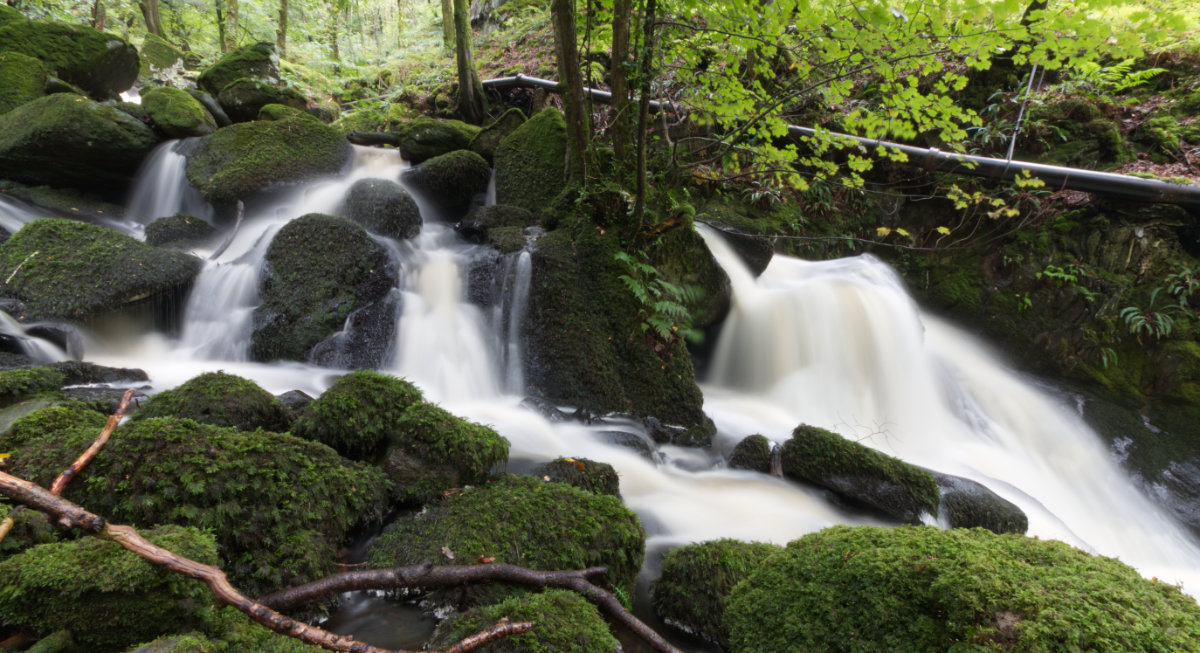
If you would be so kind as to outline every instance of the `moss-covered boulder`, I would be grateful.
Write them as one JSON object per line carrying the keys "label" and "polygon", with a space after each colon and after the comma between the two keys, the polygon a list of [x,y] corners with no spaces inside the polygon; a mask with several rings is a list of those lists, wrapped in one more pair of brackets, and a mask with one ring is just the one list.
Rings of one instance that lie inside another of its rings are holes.
{"label": "moss-covered boulder", "polygon": [[530,622],[535,625],[529,632],[506,636],[480,649],[494,653],[547,653],[556,651],[578,653],[615,653],[622,650],[620,644],[609,630],[607,623],[596,607],[574,592],[563,590],[548,590],[544,592],[511,597],[497,604],[477,607],[451,616],[439,625],[428,645],[439,650],[452,645],[464,638],[487,629],[503,618],[515,623]]}
{"label": "moss-covered boulder", "polygon": [[302,110],[307,106],[307,99],[298,91],[289,87],[283,87],[256,79],[241,78],[226,85],[216,96],[228,116],[235,122],[242,122],[256,119],[261,109],[272,104],[282,105]]}
{"label": "moss-covered boulder", "polygon": [[27,22],[28,20],[21,11],[13,7],[6,5],[0,5],[0,27],[1,27],[11,22]]}
{"label": "moss-covered boulder", "polygon": [[490,124],[484,127],[470,142],[469,149],[486,159],[490,165],[493,161],[495,152],[501,141],[523,124],[527,118],[520,109],[513,108],[508,110]]}
{"label": "moss-covered boulder", "polygon": [[474,564],[481,557],[542,570],[582,569],[592,566],[606,566],[609,572],[599,581],[606,586],[620,589],[632,595],[633,583],[643,559],[645,534],[636,515],[629,511],[614,496],[594,494],[563,483],[545,482],[529,476],[506,475],[486,485],[464,488],[418,514],[396,520],[370,545],[369,566],[379,567],[430,562],[436,564]]}
{"label": "moss-covered boulder", "polygon": [[194,136],[203,136],[213,133],[217,128],[216,121],[200,103],[186,91],[165,86],[146,89],[142,92],[142,104],[155,126],[170,138],[184,138]]}
{"label": "moss-covered boulder", "polygon": [[305,117],[316,120],[318,119],[307,111],[289,105],[274,103],[269,103],[262,106],[259,110],[255,119],[260,120],[281,120],[292,117]]}
{"label": "moss-covered boulder", "polygon": [[933,527],[880,528],[838,526],[795,540],[782,552],[769,558],[730,594],[724,616],[733,651],[823,650],[920,652],[933,651],[1182,651],[1200,648],[1200,607],[1176,587],[1147,579],[1115,559],[1095,557],[1056,541],[1042,541],[1015,535],[997,535],[982,529],[941,530]]}
{"label": "moss-covered boulder", "polygon": [[107,192],[127,186],[143,160],[158,143],[158,138],[146,124],[111,106],[102,105],[82,96],[66,93],[56,93],[26,103],[0,116],[0,177],[36,185],[66,186],[83,189]]}
{"label": "moss-covered boulder", "polygon": [[730,278],[717,262],[703,239],[692,227],[690,219],[679,216],[668,218],[680,226],[665,230],[646,250],[649,261],[654,265],[663,279],[679,287],[687,289],[683,297],[683,303],[691,317],[691,326],[701,329],[718,323],[724,319],[730,309],[732,288]]}
{"label": "moss-covered boulder", "polygon": [[765,473],[769,473],[771,467],[772,449],[772,441],[760,434],[755,434],[746,437],[736,445],[730,455],[728,466],[733,469],[741,469]]}
{"label": "moss-covered boulder", "polygon": [[100,100],[113,99],[121,92],[131,87],[137,78],[139,70],[139,57],[136,48],[121,38],[86,26],[56,22],[10,21],[0,26],[0,42],[5,50],[19,52],[40,59],[55,76],[86,91],[90,95]]}
{"label": "moss-covered boulder", "polygon": [[460,418],[431,403],[421,402],[410,406],[400,417],[389,435],[386,452],[381,462],[384,471],[397,487],[400,499],[407,502],[424,503],[435,499],[445,490],[486,481],[492,468],[507,461],[509,443],[492,429]]}
{"label": "moss-covered boulder", "polygon": [[591,460],[584,458],[561,457],[549,462],[541,464],[531,470],[530,475],[541,478],[546,481],[563,482],[594,493],[620,496],[618,475],[611,464]]}
{"label": "moss-covered boulder", "polygon": [[259,42],[230,51],[202,73],[197,80],[200,87],[216,97],[228,85],[240,79],[253,79],[263,81],[269,84],[278,84],[280,80],[279,73],[279,60],[273,44],[265,42]]}
{"label": "moss-covered boulder", "polygon": [[186,53],[182,50],[166,40],[156,35],[147,33],[144,38],[139,52],[141,56],[141,76],[145,79],[156,79],[161,72],[172,68],[185,62]]}
{"label": "moss-covered boulder", "polygon": [[824,487],[853,502],[875,509],[904,522],[918,523],[922,514],[937,515],[940,495],[935,478],[930,472],[820,428],[801,424],[794,430],[791,438],[783,444],[781,453],[783,474],[789,478]]}
{"label": "moss-covered boulder", "polygon": [[216,612],[215,619],[200,630],[178,635],[166,635],[131,649],[126,653],[239,653],[244,652],[265,653],[320,653],[326,649],[302,643],[298,640],[266,628],[232,607],[226,607]]}
{"label": "moss-covered boulder", "polygon": [[4,539],[0,543],[0,560],[35,546],[56,542],[61,539],[60,530],[52,524],[45,514],[34,510],[25,509],[14,511],[14,506],[6,503],[0,503],[0,520],[13,517],[13,526]]}
{"label": "moss-covered boulder", "polygon": [[174,216],[159,218],[147,225],[145,229],[145,240],[146,244],[157,247],[181,249],[186,249],[202,245],[215,239],[217,231],[211,224],[199,218],[185,214],[178,214]]}
{"label": "moss-covered boulder", "polygon": [[987,487],[973,480],[935,472],[934,475],[939,486],[941,515],[951,528],[983,528],[999,534],[1011,533],[1024,534],[1028,528],[1028,518],[1019,507],[997,495]]}
{"label": "moss-covered boulder", "polygon": [[186,173],[189,181],[203,197],[223,213],[230,214],[238,199],[245,199],[273,185],[301,182],[318,176],[336,174],[350,160],[352,148],[341,133],[317,121],[299,116],[276,121],[256,121],[224,127],[204,138],[189,156]]}
{"label": "moss-covered boulder", "polygon": [[528,120],[501,141],[494,153],[497,202],[517,206],[538,214],[549,205],[563,188],[566,150],[566,126],[562,113],[551,106]]}
{"label": "moss-covered boulder", "polygon": [[370,178],[356,181],[347,192],[343,214],[372,233],[396,239],[410,239],[419,234],[422,223],[419,207],[416,202],[400,184],[393,180]]}
{"label": "moss-covered boulder", "polygon": [[[44,636],[59,630],[70,630],[75,640],[94,650],[117,650],[164,633],[188,632],[211,618],[213,598],[205,584],[154,564],[112,542],[90,536],[74,541],[41,545],[0,561],[0,616],[6,624],[20,625]],[[219,562],[212,536],[198,529],[166,525],[142,533],[155,544],[205,565]]]}
{"label": "moss-covered boulder", "polygon": [[[527,210],[508,205],[495,204],[474,207],[463,219],[456,223],[455,229],[464,239],[477,244],[488,244],[497,245],[507,239],[506,235],[511,233],[522,234],[526,228],[538,224],[534,214]],[[512,248],[497,247],[497,249],[505,253]]]}
{"label": "moss-covered boulder", "polygon": [[291,429],[294,435],[329,445],[343,455],[353,459],[363,459],[379,452],[390,439],[403,437],[397,430],[407,410],[424,400],[420,390],[406,380],[370,370],[357,370],[339,378],[319,397],[308,404],[299,416]]}
{"label": "moss-covered boulder", "polygon": [[664,557],[661,575],[651,584],[651,595],[655,613],[666,622],[728,648],[729,644],[728,631],[723,622],[726,600],[735,586],[756,571],[768,557],[783,550],[779,545],[722,539],[688,545],[672,550]]}
{"label": "moss-covered boulder", "polygon": [[428,159],[419,165],[404,172],[403,179],[409,187],[442,209],[448,218],[455,219],[461,216],[478,196],[486,193],[491,176],[491,171],[487,161],[477,154],[468,150],[457,150]]}
{"label": "moss-covered boulder", "polygon": [[0,370],[0,405],[6,405],[25,396],[57,391],[64,383],[64,375],[52,367],[34,367]]}
{"label": "moss-covered boulder", "polygon": [[132,421],[160,417],[189,418],[201,423],[247,431],[258,429],[277,432],[289,431],[292,420],[288,411],[277,398],[250,380],[219,371],[204,373],[173,389],[160,392],[141,404],[131,417]]}
{"label": "moss-covered boulder", "polygon": [[399,141],[401,156],[410,163],[417,164],[436,156],[457,150],[466,149],[480,128],[457,120],[431,118],[422,116],[405,123],[394,129]]}
{"label": "moss-covered boulder", "polygon": [[0,115],[21,105],[39,98],[45,94],[47,71],[41,61],[33,57],[16,52],[0,52]]}
{"label": "moss-covered boulder", "polygon": [[108,228],[69,220],[49,218],[30,222],[0,246],[0,266],[7,278],[3,293],[24,303],[26,312],[22,317],[27,320],[56,319],[86,321],[106,312],[149,301],[165,306],[175,306],[199,270],[202,262],[190,255],[154,248]]}
{"label": "moss-covered boulder", "polygon": [[1091,169],[1106,169],[1134,159],[1133,149],[1121,133],[1118,117],[1105,115],[1101,103],[1077,97],[1067,97],[1055,102],[1040,103],[1030,107],[1029,120],[1034,127],[1027,132],[1032,136],[1024,141],[1032,147],[1034,155],[1043,162]]}
{"label": "moss-covered boulder", "polygon": [[322,214],[309,214],[291,221],[278,231],[267,250],[260,288],[261,303],[254,311],[251,350],[255,361],[303,360],[307,353],[324,338],[341,329],[350,313],[384,296],[395,283],[395,273],[386,251],[371,239],[363,228],[345,219]]}
{"label": "moss-covered boulder", "polygon": [[[114,431],[103,456],[96,458],[68,487],[63,496],[115,521],[142,527],[170,522],[209,530],[216,536],[221,565],[236,587],[253,594],[315,579],[334,571],[337,550],[355,527],[379,521],[387,508],[391,484],[378,469],[346,461],[324,445],[288,435],[260,431],[248,432],[202,424],[189,419],[153,418],[127,422]],[[15,422],[0,438],[0,450],[12,453],[8,468],[16,475],[46,486],[96,438],[106,416],[77,406],[57,406],[43,409]]]}

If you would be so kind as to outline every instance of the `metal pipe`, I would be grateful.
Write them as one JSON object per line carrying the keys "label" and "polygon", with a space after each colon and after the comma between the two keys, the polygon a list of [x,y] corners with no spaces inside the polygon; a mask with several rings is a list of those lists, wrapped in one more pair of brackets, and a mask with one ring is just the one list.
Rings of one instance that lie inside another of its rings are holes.
{"label": "metal pipe", "polygon": [[[790,125],[787,132],[794,136],[815,137],[826,136],[838,139],[851,139],[866,148],[885,147],[903,152],[912,160],[928,170],[975,176],[994,181],[1010,180],[1025,171],[1041,180],[1050,188],[1074,190],[1105,195],[1132,201],[1175,204],[1200,215],[1200,185],[1187,185],[1126,175],[1014,160],[1007,160],[942,151],[936,148],[924,148],[846,134]],[[558,92],[559,84],[553,81],[520,75],[482,81],[484,87],[499,88],[526,87]],[[606,103],[611,102],[611,92],[588,88],[584,90],[595,100]],[[670,103],[651,101],[651,111],[673,107]]]}

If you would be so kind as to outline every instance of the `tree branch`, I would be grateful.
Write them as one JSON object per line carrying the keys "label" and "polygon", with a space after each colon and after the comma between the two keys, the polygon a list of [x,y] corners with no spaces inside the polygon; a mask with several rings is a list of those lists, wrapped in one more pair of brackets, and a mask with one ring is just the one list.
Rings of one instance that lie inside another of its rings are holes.
{"label": "tree branch", "polygon": [[60,495],[70,481],[97,456],[101,448],[106,444],[112,433],[123,417],[136,390],[130,387],[123,395],[116,410],[108,419],[99,436],[79,458],[69,466],[55,479],[50,488],[51,494]]}

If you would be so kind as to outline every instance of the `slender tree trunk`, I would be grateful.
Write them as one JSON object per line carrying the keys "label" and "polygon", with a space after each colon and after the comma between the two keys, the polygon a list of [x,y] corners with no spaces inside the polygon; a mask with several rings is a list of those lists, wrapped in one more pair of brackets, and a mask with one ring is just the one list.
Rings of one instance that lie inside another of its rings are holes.
{"label": "slender tree trunk", "polygon": [[239,5],[239,0],[226,0],[227,4],[227,11],[229,24],[227,31],[227,35],[229,39],[229,49],[234,49],[238,41]]}
{"label": "slender tree trunk", "polygon": [[219,47],[221,52],[226,52],[229,50],[226,29],[226,21],[223,0],[213,0],[215,11],[215,17],[218,34]]}
{"label": "slender tree trunk", "polygon": [[635,203],[632,219],[634,228],[639,230],[644,222],[647,168],[646,154],[649,126],[650,80],[652,71],[655,46],[654,33],[656,18],[656,0],[646,0],[645,13],[643,19],[643,45],[640,60],[638,79],[638,90],[639,100],[637,125],[636,180]]}
{"label": "slender tree trunk", "polygon": [[283,57],[286,53],[289,4],[288,0],[280,0],[277,24],[277,38],[276,43],[279,56]]}
{"label": "slender tree trunk", "polygon": [[468,0],[453,0],[453,11],[455,27],[455,44],[459,89],[459,97],[458,108],[465,121],[474,124],[481,124],[486,116],[483,88],[473,63],[470,21]]}
{"label": "slender tree trunk", "polygon": [[103,30],[106,22],[106,11],[103,0],[94,0],[92,15],[92,26],[98,30]]}
{"label": "slender tree trunk", "polygon": [[562,95],[564,101],[567,132],[567,154],[565,177],[567,184],[582,184],[587,176],[586,157],[589,134],[586,106],[584,100],[583,79],[580,68],[575,25],[573,0],[551,0],[551,14],[554,30],[560,87],[564,87]]}
{"label": "slender tree trunk", "polygon": [[396,0],[396,33],[397,39],[396,43],[398,48],[403,46],[402,35],[405,22],[405,0]]}
{"label": "slender tree trunk", "polygon": [[612,108],[614,115],[611,128],[616,161],[618,166],[622,166],[626,160],[630,145],[633,117],[630,110],[628,82],[626,67],[629,58],[630,18],[632,11],[632,0],[613,0],[612,48],[612,57],[610,71],[610,86],[612,94]]}
{"label": "slender tree trunk", "polygon": [[165,37],[161,22],[158,0],[140,0],[139,6],[145,22],[147,32],[161,38]]}
{"label": "slender tree trunk", "polygon": [[443,44],[448,50],[453,50],[455,46],[454,41],[455,36],[454,21],[454,0],[441,0],[443,27]]}
{"label": "slender tree trunk", "polygon": [[340,63],[339,33],[338,30],[338,13],[335,9],[330,12],[329,20],[330,20],[327,32],[327,37],[332,59],[336,65]]}

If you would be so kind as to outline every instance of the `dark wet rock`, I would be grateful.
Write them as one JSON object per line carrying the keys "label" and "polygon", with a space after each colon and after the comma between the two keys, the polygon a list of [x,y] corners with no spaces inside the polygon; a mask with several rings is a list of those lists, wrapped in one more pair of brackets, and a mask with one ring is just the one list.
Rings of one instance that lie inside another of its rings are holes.
{"label": "dark wet rock", "polygon": [[422,223],[419,208],[415,201],[400,184],[392,180],[369,178],[356,181],[347,193],[343,210],[345,217],[359,224],[370,232],[383,236],[396,239],[410,239],[419,234]]}
{"label": "dark wet rock", "polygon": [[255,120],[263,108],[269,105],[282,105],[302,111],[307,105],[307,99],[300,93],[294,89],[286,87],[282,88],[277,85],[254,79],[242,78],[228,84],[217,94],[218,101],[232,121],[239,122]]}
{"label": "dark wet rock", "polygon": [[[115,414],[127,389],[118,387],[101,387],[83,386],[81,387],[65,388],[60,391],[65,398],[80,401],[100,412],[110,415]],[[135,411],[137,405],[148,398],[147,394],[140,390],[136,390],[131,398],[130,406],[134,408],[127,408],[127,415]]]}
{"label": "dark wet rock", "polygon": [[693,447],[706,447],[711,444],[713,432],[709,428],[665,423],[653,416],[648,416],[642,420],[650,437],[657,443]]}
{"label": "dark wet rock", "polygon": [[1028,528],[1028,518],[1020,508],[999,496],[985,486],[969,479],[933,472],[940,491],[940,510],[951,528],[970,528],[981,527],[1000,534],[1007,533],[1024,534]]}
{"label": "dark wet rock", "polygon": [[494,154],[497,203],[513,205],[538,214],[551,205],[554,199],[563,189],[566,146],[566,128],[562,113],[554,108],[548,108],[529,119],[501,141]]}
{"label": "dark wet rock", "polygon": [[707,221],[710,226],[720,232],[721,237],[727,242],[755,277],[759,276],[768,266],[774,255],[774,247],[771,241],[767,237],[743,233],[735,228],[715,221]]}
{"label": "dark wet rock", "polygon": [[476,153],[466,150],[458,150],[428,159],[419,165],[404,172],[403,179],[408,186],[450,214],[457,216],[469,208],[476,197],[486,193],[491,176],[491,171],[486,161]]}
{"label": "dark wet rock", "polygon": [[135,47],[119,37],[84,26],[57,22],[10,21],[0,26],[0,42],[4,49],[35,57],[42,61],[53,75],[84,90],[94,98],[102,100],[113,99],[121,92],[130,88],[136,80],[139,72],[139,56]]}
{"label": "dark wet rock", "polygon": [[133,368],[115,368],[82,361],[67,361],[51,365],[64,376],[63,385],[115,384],[135,384],[148,382],[149,378],[144,370]]}
{"label": "dark wet rock", "polygon": [[209,113],[214,119],[219,127],[223,127],[231,125],[232,121],[213,95],[200,89],[188,89],[187,92],[201,104]]}
{"label": "dark wet rock", "polygon": [[518,207],[500,204],[475,207],[463,219],[456,224],[456,231],[470,242],[478,244],[487,244],[491,242],[491,233],[493,229],[504,227],[516,227],[522,230],[537,223],[535,216],[530,211]]}
{"label": "dark wet rock", "polygon": [[538,465],[529,472],[532,476],[555,482],[563,482],[594,493],[620,496],[618,475],[611,464],[594,461],[584,458],[561,457],[552,461]]}
{"label": "dark wet rock", "polygon": [[211,241],[217,236],[217,230],[209,223],[199,218],[184,214],[178,214],[174,216],[159,218],[145,227],[145,242],[149,245],[166,248],[185,249],[202,245]]}
{"label": "dark wet rock", "polygon": [[380,368],[388,366],[393,343],[396,337],[396,320],[403,302],[402,294],[394,289],[381,299],[352,312],[348,317],[343,329],[317,344],[309,354],[309,362],[326,367],[344,369]]}
{"label": "dark wet rock", "polygon": [[770,473],[772,453],[772,444],[770,440],[759,434],[755,434],[746,437],[737,444],[731,453],[728,464],[731,469],[741,469],[766,473]]}
{"label": "dark wet rock", "polygon": [[194,97],[185,91],[168,87],[153,87],[142,91],[142,105],[156,127],[170,138],[184,138],[194,136],[204,136],[212,133],[218,128],[215,119]]}
{"label": "dark wet rock", "polygon": [[301,390],[290,390],[290,391],[277,395],[277,399],[294,414],[298,415],[305,408],[315,399]]}

